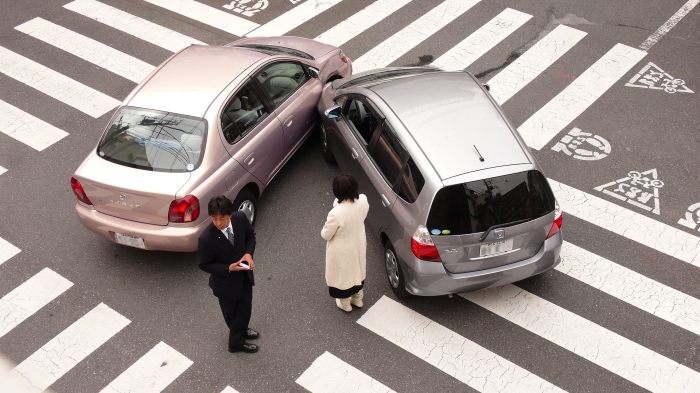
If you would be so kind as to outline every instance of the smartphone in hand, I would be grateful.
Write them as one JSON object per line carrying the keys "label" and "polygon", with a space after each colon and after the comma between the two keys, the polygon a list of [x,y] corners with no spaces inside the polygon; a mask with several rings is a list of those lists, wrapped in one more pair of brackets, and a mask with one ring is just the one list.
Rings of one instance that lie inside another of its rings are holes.
{"label": "smartphone in hand", "polygon": [[238,266],[245,269],[250,269],[250,267],[245,261],[241,261],[243,262],[240,262]]}

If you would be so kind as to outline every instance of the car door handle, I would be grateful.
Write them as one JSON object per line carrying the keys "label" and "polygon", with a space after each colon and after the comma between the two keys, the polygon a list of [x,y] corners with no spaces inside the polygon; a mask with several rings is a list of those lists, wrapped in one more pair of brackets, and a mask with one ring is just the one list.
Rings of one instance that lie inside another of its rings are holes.
{"label": "car door handle", "polygon": [[291,116],[287,118],[283,123],[286,127],[290,127],[292,125],[293,121],[293,116]]}
{"label": "car door handle", "polygon": [[389,200],[387,198],[384,194],[381,194],[382,203],[384,207],[388,207],[390,204]]}
{"label": "car door handle", "polygon": [[244,159],[244,163],[247,165],[251,165],[254,161],[254,153],[252,153]]}
{"label": "car door handle", "polygon": [[351,152],[352,152],[351,154],[353,159],[357,159],[359,157],[359,153],[353,148],[351,148]]}

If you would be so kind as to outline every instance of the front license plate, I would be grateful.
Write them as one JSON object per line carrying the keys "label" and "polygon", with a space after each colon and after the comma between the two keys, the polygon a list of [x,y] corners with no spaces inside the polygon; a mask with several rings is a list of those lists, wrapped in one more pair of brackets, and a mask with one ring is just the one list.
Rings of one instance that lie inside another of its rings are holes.
{"label": "front license plate", "polygon": [[510,239],[502,241],[485,244],[480,246],[480,256],[486,256],[505,252],[513,250],[513,239]]}
{"label": "front license plate", "polygon": [[116,233],[116,238],[118,243],[121,244],[139,248],[145,249],[144,239],[120,233]]}

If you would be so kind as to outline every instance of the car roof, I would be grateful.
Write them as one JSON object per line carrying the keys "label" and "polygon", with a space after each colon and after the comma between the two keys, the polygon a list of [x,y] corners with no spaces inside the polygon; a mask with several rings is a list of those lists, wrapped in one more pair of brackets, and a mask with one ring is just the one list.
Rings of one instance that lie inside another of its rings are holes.
{"label": "car roof", "polygon": [[513,131],[497,107],[475,79],[465,72],[431,72],[404,78],[396,79],[368,87],[390,107],[419,146],[440,177],[444,180],[466,173],[497,167],[532,163]]}
{"label": "car roof", "polygon": [[203,117],[205,112],[214,99],[237,77],[251,66],[270,56],[258,51],[243,48],[216,46],[193,45],[181,51],[160,67],[142,86],[127,104],[133,107],[139,107],[199,117]]}

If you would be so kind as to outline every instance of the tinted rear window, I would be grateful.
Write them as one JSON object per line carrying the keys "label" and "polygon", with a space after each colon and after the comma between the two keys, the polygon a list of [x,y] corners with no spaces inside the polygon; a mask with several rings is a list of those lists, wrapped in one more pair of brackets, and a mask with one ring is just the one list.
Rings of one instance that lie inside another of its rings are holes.
{"label": "tinted rear window", "polygon": [[175,114],[125,107],[119,111],[98,146],[98,155],[110,161],[127,166],[146,170],[170,172],[182,172],[191,171],[197,168],[201,161],[205,144],[206,128],[206,123],[204,119],[187,117]]}
{"label": "tinted rear window", "polygon": [[554,210],[555,201],[552,191],[543,175],[537,170],[524,172],[445,187],[438,192],[433,202],[427,223],[428,229],[432,231],[436,229],[442,233],[446,230],[452,235],[480,233],[497,224],[504,224],[525,219],[535,219],[548,214]]}

